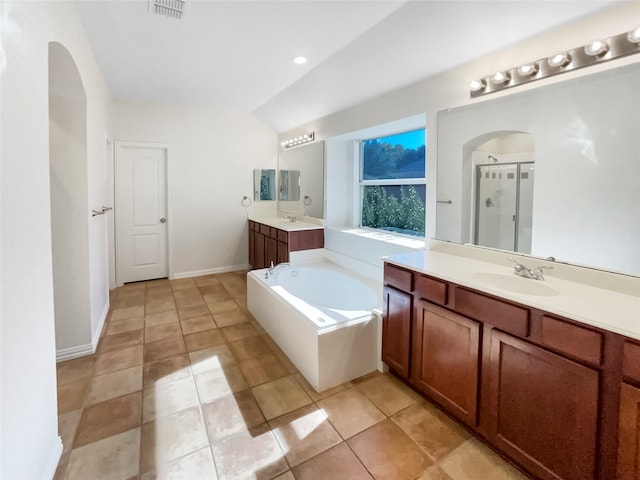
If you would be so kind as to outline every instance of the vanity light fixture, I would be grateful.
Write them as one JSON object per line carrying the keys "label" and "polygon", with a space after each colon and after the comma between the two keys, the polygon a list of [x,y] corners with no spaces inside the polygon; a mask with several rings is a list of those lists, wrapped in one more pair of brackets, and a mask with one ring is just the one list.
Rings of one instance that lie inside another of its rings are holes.
{"label": "vanity light fixture", "polygon": [[548,57],[547,61],[549,66],[557,68],[560,67],[564,67],[571,63],[571,57],[568,53],[564,52],[560,52],[555,54]]}
{"label": "vanity light fixture", "polygon": [[627,39],[630,43],[635,44],[640,44],[640,25],[627,33]]}
{"label": "vanity light fixture", "polygon": [[629,31],[607,38],[595,40],[585,45],[565,51],[556,53],[548,57],[513,68],[474,80],[469,84],[470,96],[473,98],[541,79],[630,55],[640,53],[640,25]]}
{"label": "vanity light fixture", "polygon": [[296,146],[313,141],[315,137],[315,132],[309,132],[309,133],[283,141],[281,144],[284,148],[290,148]]}
{"label": "vanity light fixture", "polygon": [[590,56],[594,57],[598,57],[603,55],[607,53],[609,49],[608,45],[606,43],[599,40],[594,40],[586,45],[584,48],[585,53]]}
{"label": "vanity light fixture", "polygon": [[524,77],[531,76],[535,75],[539,70],[538,64],[534,62],[535,63],[531,63],[519,66],[517,69],[517,71],[519,75]]}
{"label": "vanity light fixture", "polygon": [[303,56],[298,56],[293,59],[293,62],[298,65],[302,65],[306,63],[307,63],[307,58]]}

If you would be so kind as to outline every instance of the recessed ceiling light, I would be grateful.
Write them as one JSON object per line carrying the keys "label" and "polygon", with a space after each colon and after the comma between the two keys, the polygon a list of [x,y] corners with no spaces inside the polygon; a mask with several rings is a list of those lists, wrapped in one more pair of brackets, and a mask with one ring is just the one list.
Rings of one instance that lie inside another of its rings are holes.
{"label": "recessed ceiling light", "polygon": [[300,65],[304,64],[307,62],[307,58],[302,56],[298,56],[293,59],[293,61],[294,63]]}

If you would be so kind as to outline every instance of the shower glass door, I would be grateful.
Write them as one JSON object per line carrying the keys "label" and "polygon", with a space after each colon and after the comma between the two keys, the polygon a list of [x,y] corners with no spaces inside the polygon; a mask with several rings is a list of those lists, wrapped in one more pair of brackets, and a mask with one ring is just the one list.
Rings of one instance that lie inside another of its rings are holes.
{"label": "shower glass door", "polygon": [[534,163],[521,163],[500,164],[488,165],[477,165],[476,171],[475,232],[474,244],[478,245],[530,254],[531,244]]}

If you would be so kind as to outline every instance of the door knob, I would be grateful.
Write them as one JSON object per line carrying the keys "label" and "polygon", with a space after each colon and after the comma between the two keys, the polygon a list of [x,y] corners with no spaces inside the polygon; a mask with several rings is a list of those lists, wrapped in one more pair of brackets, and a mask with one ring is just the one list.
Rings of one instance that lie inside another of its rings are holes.
{"label": "door knob", "polygon": [[160,221],[160,223],[166,223],[166,218],[161,218]]}

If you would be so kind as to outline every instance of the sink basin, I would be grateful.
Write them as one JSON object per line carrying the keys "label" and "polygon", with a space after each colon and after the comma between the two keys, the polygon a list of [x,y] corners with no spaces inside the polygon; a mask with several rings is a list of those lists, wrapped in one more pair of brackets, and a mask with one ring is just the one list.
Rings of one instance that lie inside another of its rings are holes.
{"label": "sink basin", "polygon": [[472,274],[472,278],[487,285],[512,292],[528,295],[539,296],[557,296],[559,292],[541,281],[523,278],[513,274],[507,274],[482,272]]}

